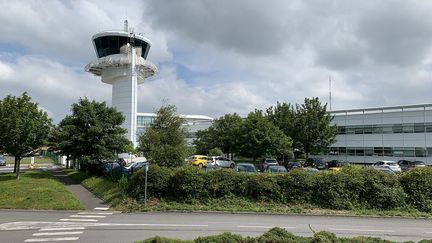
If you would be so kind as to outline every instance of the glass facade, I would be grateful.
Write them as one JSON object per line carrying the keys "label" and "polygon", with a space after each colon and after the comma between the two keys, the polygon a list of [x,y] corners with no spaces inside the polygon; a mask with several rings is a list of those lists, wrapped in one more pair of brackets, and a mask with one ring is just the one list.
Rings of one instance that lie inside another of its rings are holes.
{"label": "glass facade", "polygon": [[378,156],[399,157],[432,157],[432,147],[426,147],[428,148],[420,147],[330,147],[329,150],[324,153],[326,155],[337,155],[360,156]]}
{"label": "glass facade", "polygon": [[150,47],[150,45],[146,42],[140,39],[123,36],[113,36],[110,35],[106,36],[102,36],[95,39],[94,40],[97,52],[98,58],[106,56],[120,53],[120,47],[128,43],[135,47],[142,47],[142,57],[146,60]]}
{"label": "glass facade", "polygon": [[338,132],[339,135],[348,134],[380,134],[403,133],[432,133],[432,123],[407,123],[405,124],[391,124],[369,125],[359,125],[341,126],[337,126]]}

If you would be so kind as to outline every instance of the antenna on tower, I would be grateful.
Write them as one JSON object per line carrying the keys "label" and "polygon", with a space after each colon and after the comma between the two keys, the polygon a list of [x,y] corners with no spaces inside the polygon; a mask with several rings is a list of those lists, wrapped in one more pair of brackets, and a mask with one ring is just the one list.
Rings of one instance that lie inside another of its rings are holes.
{"label": "antenna on tower", "polygon": [[331,93],[331,75],[329,75],[329,109],[331,112],[332,108],[332,104]]}

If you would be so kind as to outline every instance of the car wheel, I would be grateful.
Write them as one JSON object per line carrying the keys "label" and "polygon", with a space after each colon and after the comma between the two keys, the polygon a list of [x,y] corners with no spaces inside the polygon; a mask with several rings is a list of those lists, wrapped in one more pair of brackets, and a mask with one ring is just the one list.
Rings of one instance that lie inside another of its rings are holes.
{"label": "car wheel", "polygon": [[230,165],[231,170],[232,169],[236,166],[232,163],[231,165]]}
{"label": "car wheel", "polygon": [[203,168],[203,164],[201,162],[199,165],[198,163],[198,168],[201,168],[199,169]]}

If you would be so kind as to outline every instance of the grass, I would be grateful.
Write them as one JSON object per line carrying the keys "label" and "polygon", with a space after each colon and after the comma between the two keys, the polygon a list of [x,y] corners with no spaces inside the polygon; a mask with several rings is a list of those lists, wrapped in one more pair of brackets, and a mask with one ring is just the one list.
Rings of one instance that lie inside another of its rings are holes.
{"label": "grass", "polygon": [[88,189],[93,193],[104,201],[111,204],[115,208],[116,205],[120,204],[123,199],[123,194],[120,185],[120,183],[109,180],[107,178],[94,176],[90,176],[83,172],[78,171],[74,169],[65,169],[64,172],[76,182],[80,183]]}
{"label": "grass", "polygon": [[85,173],[70,169],[64,171],[76,181],[81,183],[99,197],[112,205],[114,209],[127,212],[146,211],[183,211],[187,212],[194,211],[242,212],[270,213],[275,214],[297,214],[320,215],[366,216],[395,217],[417,217],[432,218],[432,214],[421,212],[417,210],[409,208],[401,208],[394,210],[385,210],[387,211],[369,209],[337,210],[319,208],[313,205],[304,204],[288,205],[278,203],[264,202],[257,202],[239,198],[232,198],[212,199],[204,201],[196,201],[184,203],[180,202],[150,198],[144,207],[144,202],[135,200],[126,196],[122,192],[122,182],[115,182],[103,177],[90,176]]}
{"label": "grass", "polygon": [[[35,164],[56,163],[51,159],[52,158],[41,156],[35,156],[34,159]],[[23,164],[30,164],[31,160],[31,158],[29,157],[24,157],[26,158],[22,158],[20,163]],[[12,165],[13,167],[14,163],[14,157],[6,157],[6,163]]]}
{"label": "grass", "polygon": [[38,170],[28,170],[20,174],[20,179],[16,181],[15,174],[11,173],[4,173],[0,174],[0,209],[26,209],[61,210],[75,210],[84,209],[80,202],[64,185],[59,182],[50,174],[46,172]]}

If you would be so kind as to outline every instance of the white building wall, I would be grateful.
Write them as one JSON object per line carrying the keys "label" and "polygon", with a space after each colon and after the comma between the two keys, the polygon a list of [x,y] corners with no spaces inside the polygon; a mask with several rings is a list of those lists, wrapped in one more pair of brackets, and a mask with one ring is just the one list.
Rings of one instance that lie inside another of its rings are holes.
{"label": "white building wall", "polygon": [[[384,159],[397,161],[401,159],[420,160],[432,165],[432,104],[426,104],[424,105],[418,105],[362,109],[339,111],[333,113],[335,116],[333,122],[339,127],[346,127],[345,134],[338,134],[336,138],[336,142],[330,146],[330,151],[336,151],[335,148],[339,148],[343,154],[339,154],[329,153],[325,155],[316,155],[329,160],[333,159],[346,160],[351,162],[368,163],[372,163]],[[425,132],[420,132],[414,130],[416,126],[421,127],[422,125],[429,126],[430,123],[430,129]],[[375,154],[379,154],[380,148],[384,153],[380,156],[375,156]],[[361,154],[364,149],[364,155],[358,156],[357,151]],[[376,133],[380,128],[375,127],[382,127],[382,132]],[[420,155],[425,151],[424,156],[416,156],[416,154]],[[351,154],[355,150],[356,155]],[[374,155],[369,154],[373,151]]]}

